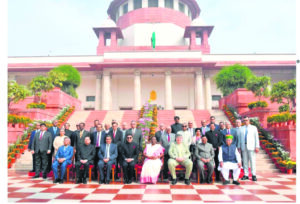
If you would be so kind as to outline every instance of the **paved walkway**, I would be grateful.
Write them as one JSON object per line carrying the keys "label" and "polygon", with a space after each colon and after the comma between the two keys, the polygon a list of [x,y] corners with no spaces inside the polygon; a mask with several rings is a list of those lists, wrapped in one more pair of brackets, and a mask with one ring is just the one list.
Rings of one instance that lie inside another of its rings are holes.
{"label": "paved walkway", "polygon": [[32,179],[28,177],[26,172],[8,170],[8,202],[52,202],[56,201],[67,202],[118,202],[122,201],[129,202],[133,201],[146,202],[152,201],[157,202],[195,201],[200,202],[218,202],[222,201],[229,202],[241,201],[270,202],[296,202],[296,174],[291,175],[275,173],[271,174],[257,174],[258,182],[248,181],[241,181],[241,186],[230,185],[224,186],[219,183],[202,185],[194,183],[188,186],[181,181],[174,186],[167,183],[159,183],[155,185],[146,185],[135,183],[129,185],[125,185],[119,182],[107,185],[100,185],[96,182],[87,183],[87,185],[70,183],[68,184],[54,184],[50,178],[43,180],[42,178],[36,179]]}

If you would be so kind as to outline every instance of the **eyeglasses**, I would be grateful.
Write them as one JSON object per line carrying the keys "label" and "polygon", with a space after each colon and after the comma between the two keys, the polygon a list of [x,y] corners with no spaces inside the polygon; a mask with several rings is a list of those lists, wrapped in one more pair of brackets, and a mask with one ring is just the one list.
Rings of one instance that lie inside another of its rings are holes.
{"label": "eyeglasses", "polygon": [[132,137],[127,137],[127,139],[132,139]]}
{"label": "eyeglasses", "polygon": [[186,127],[188,126],[184,126],[182,127]]}

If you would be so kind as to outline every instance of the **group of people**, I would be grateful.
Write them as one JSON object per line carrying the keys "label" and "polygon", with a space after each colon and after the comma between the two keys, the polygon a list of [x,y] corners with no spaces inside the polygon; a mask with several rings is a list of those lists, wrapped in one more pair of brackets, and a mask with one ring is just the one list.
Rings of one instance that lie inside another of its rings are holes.
{"label": "group of people", "polygon": [[[69,130],[70,126],[67,122],[61,130],[57,126],[57,121],[53,121],[53,126],[47,129],[45,124],[36,124],[36,130],[32,132],[30,139],[28,148],[32,152],[34,178],[38,178],[40,173],[43,172],[43,178],[46,178],[46,174],[51,170],[51,163],[55,178],[54,183],[63,183],[63,180],[67,165],[72,164],[73,158],[75,159],[76,179],[76,183],[87,183],[88,172],[90,165],[94,165],[93,172],[93,180],[99,179],[100,184],[104,183],[109,184],[111,180],[111,170],[114,164],[115,170],[115,179],[119,179],[118,176],[122,167],[124,178],[124,183],[130,184],[135,176],[134,171],[136,165],[141,151],[142,154],[142,170],[140,176],[140,183],[156,183],[162,170],[164,179],[169,179],[169,171],[171,176],[171,182],[174,186],[177,183],[176,166],[181,165],[185,167],[185,175],[179,172],[179,177],[184,177],[184,183],[189,185],[191,173],[196,172],[198,167],[200,174],[200,183],[212,183],[212,175],[215,170],[216,182],[220,182],[220,170],[224,179],[223,184],[226,185],[230,183],[229,178],[230,170],[233,170],[233,184],[239,185],[238,179],[240,174],[241,167],[243,166],[244,172],[243,181],[249,179],[248,165],[250,160],[252,180],[256,182],[255,155],[259,150],[259,144],[257,128],[251,124],[248,117],[243,118],[245,125],[242,126],[242,120],[236,120],[236,128],[232,128],[230,122],[225,122],[215,123],[215,117],[211,116],[208,125],[205,120],[201,120],[201,127],[195,129],[192,122],[184,123],[180,124],[180,118],[175,115],[173,125],[165,127],[164,123],[159,125],[159,129],[151,139],[145,145],[143,150],[143,144],[142,131],[137,126],[136,121],[131,121],[129,130],[127,127],[127,123],[123,122],[120,128],[114,119],[111,124],[105,124],[104,129],[97,119],[94,122],[94,126],[87,131],[84,123],[76,124],[76,131]],[[60,177],[58,174],[58,166],[60,166]],[[205,170],[205,165],[207,168],[207,176]]]}

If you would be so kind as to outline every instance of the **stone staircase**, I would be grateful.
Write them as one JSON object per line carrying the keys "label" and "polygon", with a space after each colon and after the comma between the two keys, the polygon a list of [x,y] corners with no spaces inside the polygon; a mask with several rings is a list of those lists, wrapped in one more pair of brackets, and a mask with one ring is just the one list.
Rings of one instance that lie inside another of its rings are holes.
{"label": "stone staircase", "polygon": [[158,110],[157,118],[158,122],[158,124],[164,124],[165,126],[169,126],[174,123],[174,121],[175,111],[173,110]]}
{"label": "stone staircase", "polygon": [[86,120],[85,121],[86,125],[86,129],[88,130],[92,127],[94,126],[94,120],[98,119],[100,123],[102,123],[107,113],[107,111],[103,110],[101,111],[88,111],[90,112]]}
{"label": "stone staircase", "polygon": [[229,120],[222,110],[217,110],[213,109],[215,110],[209,110],[211,116],[215,116],[216,120],[216,123],[219,124],[219,122],[224,121],[229,121]]}
{"label": "stone staircase", "polygon": [[85,122],[87,119],[91,111],[75,111],[69,119],[68,122],[70,125],[70,129],[72,130],[76,130],[76,124],[81,122]]}
{"label": "stone staircase", "polygon": [[260,149],[260,150],[256,155],[256,171],[260,173],[276,173],[281,172],[276,167],[272,160],[270,158],[268,154],[262,149]]}
{"label": "stone staircase", "polygon": [[32,170],[32,156],[31,151],[30,153],[27,149],[25,152],[24,150],[24,154],[22,154],[20,158],[15,161],[17,162],[13,165],[11,169],[14,170],[28,171]]}
{"label": "stone staircase", "polygon": [[125,122],[127,123],[128,129],[132,120],[133,120],[137,121],[139,118],[139,111],[135,110],[127,110],[129,111],[124,111],[123,117],[122,119],[122,123]]}

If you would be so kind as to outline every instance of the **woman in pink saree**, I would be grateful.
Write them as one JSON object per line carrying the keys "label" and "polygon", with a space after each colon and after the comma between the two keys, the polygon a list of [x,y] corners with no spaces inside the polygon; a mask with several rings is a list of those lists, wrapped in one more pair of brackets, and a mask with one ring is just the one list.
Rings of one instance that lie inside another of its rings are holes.
{"label": "woman in pink saree", "polygon": [[157,182],[158,178],[161,168],[162,164],[161,157],[163,157],[164,153],[164,148],[159,144],[157,144],[157,141],[155,136],[154,135],[151,139],[151,143],[150,144],[146,144],[146,147],[143,153],[145,157],[144,163],[142,168],[141,177],[140,176],[141,183],[151,183],[155,184]]}

